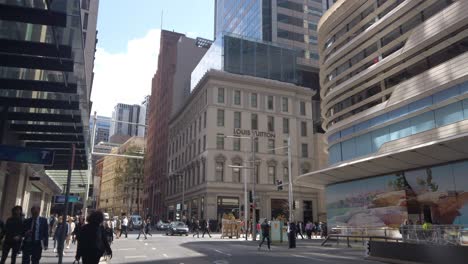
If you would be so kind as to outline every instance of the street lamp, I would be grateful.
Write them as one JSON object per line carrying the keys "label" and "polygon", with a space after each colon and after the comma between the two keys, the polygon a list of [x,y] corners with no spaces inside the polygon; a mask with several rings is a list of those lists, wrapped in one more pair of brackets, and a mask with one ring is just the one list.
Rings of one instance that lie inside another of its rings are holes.
{"label": "street lamp", "polygon": [[[244,172],[244,220],[245,236],[245,240],[248,240],[248,205],[247,207],[248,199],[247,180],[247,174],[248,173]],[[231,168],[240,170],[241,169],[253,169],[253,168],[245,166],[246,165],[242,166],[230,165],[227,167],[231,167]]]}

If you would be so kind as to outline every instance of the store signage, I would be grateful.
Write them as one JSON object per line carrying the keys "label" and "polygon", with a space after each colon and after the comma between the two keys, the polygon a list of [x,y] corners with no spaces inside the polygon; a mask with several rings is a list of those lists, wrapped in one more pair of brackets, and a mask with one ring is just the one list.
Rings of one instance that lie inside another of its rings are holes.
{"label": "store signage", "polygon": [[260,137],[275,138],[275,133],[273,132],[266,132],[254,130],[249,130],[237,128],[233,131],[234,136],[249,136]]}
{"label": "store signage", "polygon": [[[65,203],[65,195],[58,195],[54,196],[54,203],[58,204]],[[68,198],[68,202],[71,203],[75,203],[80,202],[81,198],[78,196],[69,196]]]}
{"label": "store signage", "polygon": [[7,161],[23,163],[27,163],[47,165],[52,165],[54,158],[54,151],[44,149],[30,148],[21,147],[15,146],[4,145],[0,145],[0,160]]}

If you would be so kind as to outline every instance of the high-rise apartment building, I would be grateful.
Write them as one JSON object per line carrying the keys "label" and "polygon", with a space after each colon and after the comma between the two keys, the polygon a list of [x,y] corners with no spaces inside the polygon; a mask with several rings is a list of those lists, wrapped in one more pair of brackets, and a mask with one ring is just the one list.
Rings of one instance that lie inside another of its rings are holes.
{"label": "high-rise apartment building", "polygon": [[152,90],[150,98],[149,117],[147,139],[147,148],[144,173],[145,178],[144,201],[144,207],[149,209],[147,213],[153,214],[156,218],[160,218],[165,211],[164,203],[165,191],[163,188],[163,184],[167,175],[167,154],[169,135],[169,122],[171,114],[181,107],[190,93],[190,75],[192,71],[206,52],[212,42],[205,40],[188,38],[182,34],[163,30],[161,33],[160,44],[160,48],[157,71],[152,81]]}
{"label": "high-rise apartment building", "polygon": [[148,130],[147,127],[147,125],[149,121],[150,101],[150,95],[147,95],[141,104],[140,117],[139,116],[140,123],[143,123],[146,125],[141,127],[142,130],[140,130],[138,136],[140,137],[144,137],[146,138]]}
{"label": "high-rise apartment building", "polygon": [[336,2],[324,15],[318,24],[321,67],[320,72],[323,124],[329,144],[329,164],[327,168],[306,174],[297,181],[301,184],[323,185],[326,189],[328,221],[329,226],[399,226],[406,218],[416,223],[426,221],[445,225],[468,224],[468,153],[468,46],[468,1],[436,0],[381,0],[363,1],[345,0]]}

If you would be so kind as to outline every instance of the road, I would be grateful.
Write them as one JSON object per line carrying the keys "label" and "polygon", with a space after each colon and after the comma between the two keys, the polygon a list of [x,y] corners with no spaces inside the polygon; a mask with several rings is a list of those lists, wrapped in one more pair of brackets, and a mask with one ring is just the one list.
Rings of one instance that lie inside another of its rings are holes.
{"label": "road", "polygon": [[[192,235],[186,236],[168,236],[158,233],[147,239],[136,240],[136,234],[129,234],[128,239],[116,239],[112,245],[114,256],[110,263],[130,263],[199,264],[245,264],[250,263],[263,264],[283,264],[287,263],[304,264],[316,263],[345,264],[350,263],[376,264],[381,262],[365,260],[363,249],[356,249],[325,247],[321,247],[319,240],[298,240],[296,249],[288,249],[287,243],[277,243],[272,246],[271,251],[267,250],[266,245],[259,251],[257,247],[258,242],[246,241],[235,239],[221,239],[218,233],[211,238],[207,237],[193,238]],[[57,263],[57,259],[52,251],[48,250],[43,256],[41,263]],[[65,263],[73,263],[74,247],[66,251]]]}

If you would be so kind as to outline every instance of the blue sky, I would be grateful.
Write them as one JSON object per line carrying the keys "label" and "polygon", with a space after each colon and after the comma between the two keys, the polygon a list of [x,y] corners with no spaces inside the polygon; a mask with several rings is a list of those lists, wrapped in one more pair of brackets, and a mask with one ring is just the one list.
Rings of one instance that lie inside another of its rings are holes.
{"label": "blue sky", "polygon": [[141,102],[146,94],[150,94],[151,84],[151,79],[156,71],[161,21],[161,14],[163,10],[163,29],[183,33],[190,37],[200,37],[213,39],[214,19],[214,0],[100,0],[98,18],[98,41],[95,64],[95,76],[92,95],[93,108],[98,114],[110,116],[115,103],[125,103],[132,104]]}

